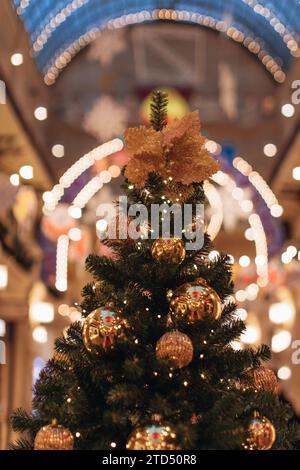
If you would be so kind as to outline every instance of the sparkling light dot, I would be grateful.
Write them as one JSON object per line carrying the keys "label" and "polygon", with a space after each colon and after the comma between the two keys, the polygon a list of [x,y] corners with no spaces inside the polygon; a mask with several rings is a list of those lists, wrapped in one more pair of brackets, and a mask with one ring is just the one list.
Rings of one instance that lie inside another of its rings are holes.
{"label": "sparkling light dot", "polygon": [[287,380],[291,378],[292,373],[291,369],[287,366],[284,366],[280,367],[277,373],[278,378],[282,380]]}
{"label": "sparkling light dot", "polygon": [[295,113],[295,108],[292,104],[288,103],[286,103],[281,107],[281,111],[282,115],[288,118],[293,117]]}
{"label": "sparkling light dot", "polygon": [[57,158],[61,158],[64,157],[65,153],[65,150],[63,145],[61,144],[55,144],[54,146],[53,144],[51,151],[53,156]]}
{"label": "sparkling light dot", "polygon": [[82,214],[82,210],[78,207],[74,206],[70,206],[68,209],[68,213],[72,218],[77,219],[81,218]]}
{"label": "sparkling light dot", "polygon": [[277,353],[281,352],[285,350],[290,346],[292,337],[290,332],[286,330],[282,330],[276,334],[272,337],[271,345],[272,351]]}
{"label": "sparkling light dot", "polygon": [[285,252],[283,254],[282,252],[281,259],[282,263],[287,264],[288,264],[292,261],[292,257],[289,253]]}
{"label": "sparkling light dot", "polygon": [[248,228],[247,230],[246,228],[245,234],[245,238],[250,241],[254,241],[255,239],[255,234],[253,229],[252,228]]}
{"label": "sparkling light dot", "polygon": [[237,301],[242,302],[244,302],[246,299],[246,292],[243,290],[238,290],[235,295]]}
{"label": "sparkling light dot", "polygon": [[44,326],[37,326],[33,329],[32,334],[33,340],[39,343],[47,343],[48,339],[48,335],[47,330]]}
{"label": "sparkling light dot", "polygon": [[70,240],[75,241],[80,241],[82,237],[82,233],[80,228],[76,227],[72,227],[68,232],[68,235],[70,239]]}
{"label": "sparkling light dot", "polygon": [[298,251],[296,247],[292,245],[290,245],[286,250],[287,253],[292,257],[298,256],[297,255]]}
{"label": "sparkling light dot", "polygon": [[15,66],[19,66],[23,64],[23,57],[22,53],[17,52],[13,54],[12,55],[10,59],[12,65]]}
{"label": "sparkling light dot", "polygon": [[213,250],[209,253],[208,257],[210,261],[214,261],[219,255],[219,252],[217,250]]}
{"label": "sparkling light dot", "polygon": [[47,119],[48,115],[47,108],[43,106],[38,106],[34,111],[34,115],[37,120],[42,121]]}
{"label": "sparkling light dot", "polygon": [[239,263],[241,267],[248,267],[250,264],[250,260],[249,256],[245,255],[244,255],[239,258]]}
{"label": "sparkling light dot", "polygon": [[259,256],[256,256],[255,260],[255,264],[260,267],[264,266],[267,262],[267,260],[266,256],[262,255],[257,255]]}
{"label": "sparkling light dot", "polygon": [[277,148],[275,144],[269,143],[264,146],[264,154],[268,157],[274,157],[277,153]]}
{"label": "sparkling light dot", "polygon": [[277,204],[273,204],[271,207],[270,211],[272,216],[276,218],[281,217],[283,213],[283,209],[281,205]]}
{"label": "sparkling light dot", "polygon": [[97,231],[102,232],[106,230],[108,226],[108,224],[106,220],[104,219],[99,219],[96,223],[96,227]]}
{"label": "sparkling light dot", "polygon": [[240,206],[243,211],[243,212],[248,213],[252,211],[253,209],[253,204],[251,200],[244,200],[240,201]]}
{"label": "sparkling light dot", "polygon": [[119,176],[121,172],[121,170],[119,166],[115,165],[111,165],[108,169],[108,171],[111,175],[111,176],[115,178]]}
{"label": "sparkling light dot", "polygon": [[248,314],[246,310],[247,309],[242,308],[238,308],[236,311],[236,315],[240,320],[245,321],[247,318]]}
{"label": "sparkling light dot", "polygon": [[15,173],[10,176],[10,183],[14,186],[19,186],[20,182],[20,180],[19,175]]}
{"label": "sparkling light dot", "polygon": [[55,200],[54,199],[53,195],[51,191],[47,191],[43,193],[42,198],[45,203],[51,203]]}
{"label": "sparkling light dot", "polygon": [[32,179],[33,177],[33,167],[30,165],[24,165],[19,169],[19,173],[22,178],[28,180]]}
{"label": "sparkling light dot", "polygon": [[300,166],[296,166],[298,167],[293,168],[292,173],[293,179],[299,181],[300,181]]}

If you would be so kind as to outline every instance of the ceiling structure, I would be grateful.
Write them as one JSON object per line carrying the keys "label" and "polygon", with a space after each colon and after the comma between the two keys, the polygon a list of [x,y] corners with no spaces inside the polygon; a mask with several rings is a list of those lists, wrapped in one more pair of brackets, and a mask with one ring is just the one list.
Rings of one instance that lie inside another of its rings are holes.
{"label": "ceiling structure", "polygon": [[222,32],[245,47],[259,59],[278,82],[283,82],[293,56],[300,57],[300,24],[298,20],[300,12],[300,6],[298,0],[290,0],[286,2],[279,0],[226,0],[190,0],[173,1],[167,0],[123,0],[118,2],[111,0],[102,1],[96,0],[18,0],[11,0],[29,33],[33,52],[40,70],[44,73],[45,81],[49,85],[54,83],[60,72],[83,47],[93,41],[98,33],[105,28],[119,28],[126,25],[163,20],[198,24]]}

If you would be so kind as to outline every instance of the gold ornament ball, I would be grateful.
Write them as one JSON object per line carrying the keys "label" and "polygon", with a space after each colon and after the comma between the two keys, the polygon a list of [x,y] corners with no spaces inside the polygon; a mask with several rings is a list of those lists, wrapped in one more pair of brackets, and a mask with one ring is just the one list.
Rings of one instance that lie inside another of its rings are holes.
{"label": "gold ornament ball", "polygon": [[84,321],[82,333],[83,342],[88,352],[100,353],[98,347],[102,347],[104,349],[108,349],[113,346],[115,336],[122,332],[122,322],[115,312],[104,307],[100,307],[89,314]]}
{"label": "gold ornament ball", "polygon": [[200,277],[193,282],[184,284],[175,290],[174,296],[170,303],[171,310],[174,315],[179,318],[186,318],[189,324],[202,319],[208,314],[217,320],[221,317],[222,305],[219,295],[215,291],[215,290],[208,286],[205,280]]}
{"label": "gold ornament ball", "polygon": [[53,420],[51,424],[41,428],[36,435],[34,442],[34,450],[72,450],[74,443],[74,438],[71,432],[66,428],[58,424],[56,420]]}
{"label": "gold ornament ball", "polygon": [[248,450],[270,450],[272,447],[276,439],[276,432],[274,427],[272,423],[265,417],[256,416],[251,421],[248,428],[249,436],[245,445],[244,443],[244,448]]}
{"label": "gold ornament ball", "polygon": [[270,392],[276,394],[278,389],[278,383],[276,375],[271,369],[262,366],[258,368],[253,368],[246,371],[243,375],[241,379],[239,384],[239,388],[254,389],[260,391]]}
{"label": "gold ornament ball", "polygon": [[183,240],[176,238],[167,239],[159,238],[153,242],[151,251],[153,259],[158,262],[163,263],[171,264],[172,265],[176,265],[182,263],[185,258],[186,252]]}
{"label": "gold ornament ball", "polygon": [[148,427],[139,428],[134,431],[130,437],[126,446],[127,450],[180,450],[176,443],[176,433],[167,425],[154,424]]}
{"label": "gold ornament ball", "polygon": [[177,330],[173,330],[173,331],[165,333],[158,341],[156,345],[156,355],[157,359],[162,360],[167,360],[171,362],[176,368],[182,368],[188,365],[192,361],[193,357],[193,345],[189,337],[185,334]]}

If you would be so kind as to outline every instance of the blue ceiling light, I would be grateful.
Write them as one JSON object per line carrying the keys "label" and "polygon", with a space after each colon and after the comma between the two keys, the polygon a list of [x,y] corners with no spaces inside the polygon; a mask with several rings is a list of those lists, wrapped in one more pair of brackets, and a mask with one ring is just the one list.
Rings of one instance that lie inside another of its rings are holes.
{"label": "blue ceiling light", "polygon": [[34,55],[40,70],[44,73],[46,83],[50,84],[54,82],[60,72],[80,49],[93,40],[99,31],[107,26],[114,28],[141,22],[160,20],[174,20],[199,24],[222,32],[243,45],[258,57],[278,82],[284,81],[285,73],[289,66],[292,56],[300,56],[300,5],[298,0],[290,0],[286,2],[279,0],[209,0],[100,0],[11,0],[18,14],[22,19],[29,34]]}

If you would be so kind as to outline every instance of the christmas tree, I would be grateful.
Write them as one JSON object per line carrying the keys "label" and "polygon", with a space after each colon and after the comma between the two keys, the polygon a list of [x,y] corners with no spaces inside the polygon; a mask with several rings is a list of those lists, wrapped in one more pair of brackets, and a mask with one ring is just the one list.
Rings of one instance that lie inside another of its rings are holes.
{"label": "christmas tree", "polygon": [[[199,227],[197,214],[193,213],[191,226],[182,225],[181,238],[173,230],[165,238],[162,233],[154,239],[152,225],[140,228],[139,237],[121,236],[124,231],[124,222],[118,225],[116,238],[108,237],[105,241],[115,256],[108,258],[91,254],[86,261],[86,267],[95,280],[83,288],[81,308],[83,321],[72,324],[64,336],[55,341],[55,353],[42,372],[34,388],[33,410],[32,415],[18,408],[12,417],[13,430],[25,433],[12,447],[19,449],[184,449],[293,449],[300,437],[299,428],[290,405],[279,401],[276,376],[264,363],[270,356],[268,346],[236,350],[231,345],[245,331],[245,325],[237,316],[235,303],[229,300],[233,292],[230,258],[223,253],[211,262],[208,257],[212,247],[208,234],[204,234],[203,244],[197,249],[187,249],[188,229]],[[189,113],[182,119],[167,123],[167,97],[157,90],[152,98],[151,127],[130,128],[124,133],[130,160],[124,171],[127,208],[133,204],[145,207],[150,212],[152,206],[161,204],[194,207],[205,202],[203,181],[218,171],[218,163],[206,151],[197,112]],[[164,215],[162,210],[159,221],[159,229],[163,227]],[[121,221],[121,211],[114,221]]]}

